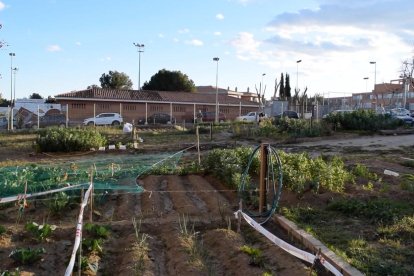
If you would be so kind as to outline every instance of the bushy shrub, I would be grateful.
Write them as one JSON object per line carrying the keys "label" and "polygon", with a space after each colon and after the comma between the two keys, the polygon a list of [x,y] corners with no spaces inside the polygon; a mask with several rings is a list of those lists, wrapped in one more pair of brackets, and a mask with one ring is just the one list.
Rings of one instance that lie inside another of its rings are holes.
{"label": "bushy shrub", "polygon": [[40,151],[51,152],[59,152],[82,151],[86,151],[92,148],[98,148],[106,144],[106,138],[97,131],[93,129],[77,129],[55,128],[48,128],[39,132],[39,135],[36,141],[37,146]]}
{"label": "bushy shrub", "polygon": [[381,129],[394,129],[405,124],[402,120],[395,119],[388,114],[377,114],[371,110],[355,110],[357,111],[346,113],[342,113],[330,114],[325,120],[330,123],[336,128],[347,130],[358,130],[373,131],[377,131]]}
{"label": "bushy shrub", "polygon": [[275,122],[277,132],[289,135],[295,137],[313,137],[330,135],[332,131],[326,122],[322,121],[320,122],[302,119],[294,119],[286,117],[282,117],[284,118],[277,119]]}
{"label": "bushy shrub", "polygon": [[[338,192],[343,191],[346,183],[352,180],[352,175],[345,168],[343,161],[337,157],[332,158],[329,162],[324,161],[322,157],[314,159],[310,158],[308,154],[304,153],[298,154],[290,154],[279,151],[278,152],[282,165],[283,181],[283,185],[292,191],[300,193],[312,185],[316,190],[320,188],[331,191]],[[228,185],[233,188],[237,188],[241,182],[241,177],[248,165],[253,148],[241,147],[234,149],[216,149],[210,152],[203,161],[203,166],[206,172],[210,173],[222,180]],[[248,174],[250,177],[259,175],[259,153],[252,158]],[[276,159],[272,167],[277,168]]]}

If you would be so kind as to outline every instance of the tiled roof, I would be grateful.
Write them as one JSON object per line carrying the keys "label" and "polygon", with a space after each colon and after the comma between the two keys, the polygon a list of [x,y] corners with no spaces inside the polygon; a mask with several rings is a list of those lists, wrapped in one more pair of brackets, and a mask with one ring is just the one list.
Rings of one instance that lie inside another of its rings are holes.
{"label": "tiled roof", "polygon": [[[60,94],[55,96],[56,99],[97,99],[124,101],[153,101],[181,103],[191,103],[210,104],[215,103],[215,94],[194,93],[186,92],[160,91],[117,90],[115,89],[108,89],[94,88],[86,90],[77,91]],[[240,99],[234,97],[218,94],[218,100],[221,105],[229,104],[256,105],[258,104],[256,102]]]}

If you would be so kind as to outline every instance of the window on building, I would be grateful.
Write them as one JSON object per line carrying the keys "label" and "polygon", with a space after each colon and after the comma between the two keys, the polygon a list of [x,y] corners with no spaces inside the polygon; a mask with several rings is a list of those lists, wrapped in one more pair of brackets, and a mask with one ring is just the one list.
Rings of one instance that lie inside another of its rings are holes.
{"label": "window on building", "polygon": [[185,106],[179,105],[174,105],[173,107],[173,111],[176,112],[186,112]]}
{"label": "window on building", "polygon": [[80,103],[72,103],[71,106],[72,109],[84,109],[86,108],[86,104]]}
{"label": "window on building", "polygon": [[159,105],[150,105],[150,111],[156,112],[160,112],[163,111],[163,106]]}
{"label": "window on building", "polygon": [[137,106],[135,105],[123,105],[124,109],[124,110],[129,111],[135,111],[137,110]]}
{"label": "window on building", "polygon": [[98,109],[103,110],[108,110],[110,109],[110,105],[105,103],[102,103],[98,104]]}

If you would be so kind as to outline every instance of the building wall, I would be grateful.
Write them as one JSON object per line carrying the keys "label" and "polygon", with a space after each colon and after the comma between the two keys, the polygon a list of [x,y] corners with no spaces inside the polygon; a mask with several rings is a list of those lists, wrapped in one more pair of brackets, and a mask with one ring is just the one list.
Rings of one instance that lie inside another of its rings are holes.
{"label": "building wall", "polygon": [[[145,120],[146,113],[148,117],[156,113],[163,113],[172,114],[172,116],[176,118],[177,122],[192,122],[195,115],[200,111],[215,111],[215,104],[188,104],[182,103],[148,102],[147,104],[143,102],[123,102],[125,103],[107,101],[75,100],[68,99],[66,100],[59,100],[60,103],[64,112],[68,111],[68,116],[70,124],[81,124],[85,118],[92,117],[101,113],[113,112],[120,113],[123,117],[125,122],[137,122],[140,120]],[[249,106],[219,105],[219,111],[225,114],[227,120],[234,120],[237,116],[246,114],[251,111],[257,111],[257,107]]]}

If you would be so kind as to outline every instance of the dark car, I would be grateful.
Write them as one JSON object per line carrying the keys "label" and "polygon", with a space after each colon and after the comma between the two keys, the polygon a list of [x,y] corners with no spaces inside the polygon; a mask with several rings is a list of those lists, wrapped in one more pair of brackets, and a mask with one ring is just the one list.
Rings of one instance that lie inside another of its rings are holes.
{"label": "dark car", "polygon": [[39,121],[37,119],[33,119],[24,124],[26,128],[37,128],[39,123],[39,127],[45,127],[54,126],[65,127],[66,125],[66,115],[64,114],[51,114],[49,115],[45,115],[41,117],[39,117]]}
{"label": "dark car", "polygon": [[279,119],[283,117],[285,117],[293,119],[299,119],[298,113],[295,111],[289,110],[285,110],[287,111],[283,111],[283,113],[278,114],[274,116],[275,119]]}
{"label": "dark car", "polygon": [[[212,112],[201,112],[201,121],[204,122],[215,122],[215,117],[216,115],[214,111]],[[220,112],[219,111],[218,117],[218,121],[220,122],[224,122],[226,121],[226,117],[224,113]]]}
{"label": "dark car", "polygon": [[[148,125],[149,124],[166,124],[170,123],[170,124],[175,122],[175,118],[170,116],[170,114],[164,113],[155,113],[147,118]],[[141,120],[139,121],[145,123],[145,118],[144,120]]]}

